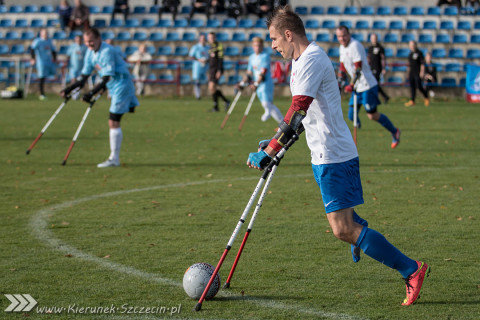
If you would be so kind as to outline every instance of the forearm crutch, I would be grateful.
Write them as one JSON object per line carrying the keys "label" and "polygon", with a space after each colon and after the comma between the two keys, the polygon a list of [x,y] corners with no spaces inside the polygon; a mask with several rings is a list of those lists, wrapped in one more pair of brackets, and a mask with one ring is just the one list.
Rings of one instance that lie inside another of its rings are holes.
{"label": "forearm crutch", "polygon": [[221,125],[221,129],[223,129],[225,125],[228,120],[230,115],[235,107],[241,95],[241,90],[238,90],[238,91],[232,103],[229,108],[225,117]]}
{"label": "forearm crutch", "polygon": [[79,125],[70,145],[69,149],[68,149],[66,154],[62,163],[62,165],[66,165],[67,160],[74,146],[80,132],[92,108],[95,103],[101,96],[103,92],[101,92],[92,100],[91,100],[89,105],[85,112],[83,117]]}
{"label": "forearm crutch", "polygon": [[[257,214],[261,206],[269,185],[274,173],[285,153],[294,142],[298,139],[299,135],[303,130],[303,126],[296,135],[295,133],[291,138],[272,160],[263,173],[262,176],[249,200],[245,209],[231,236],[229,241],[203,293],[195,307],[194,310],[197,311],[201,310],[202,304],[210,288],[228,253],[232,246],[235,239],[239,232],[258,193],[264,182],[267,181],[265,185],[253,215],[249,224],[248,229],[236,258],[229,277],[230,280],[232,276],[239,259],[247,238]],[[228,287],[226,283],[224,287]]]}
{"label": "forearm crutch", "polygon": [[357,145],[357,136],[358,118],[357,120],[358,114],[357,93],[356,90],[353,90],[353,113],[353,137],[355,145]]}
{"label": "forearm crutch", "polygon": [[63,108],[69,100],[70,98],[70,96],[66,96],[64,101],[63,102],[57,109],[47,122],[38,135],[27,150],[26,149],[26,154],[28,155],[34,147],[39,140],[58,114]]}
{"label": "forearm crutch", "polygon": [[256,90],[254,90],[251,97],[246,109],[244,115],[238,128],[239,131],[241,131],[243,127],[245,121],[248,115],[254,100],[256,96]]}

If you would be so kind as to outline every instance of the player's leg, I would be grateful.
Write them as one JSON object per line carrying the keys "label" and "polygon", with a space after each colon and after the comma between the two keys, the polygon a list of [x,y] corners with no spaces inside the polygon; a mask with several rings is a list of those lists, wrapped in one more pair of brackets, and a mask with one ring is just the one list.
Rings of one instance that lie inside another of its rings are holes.
{"label": "player's leg", "polygon": [[119,158],[121,146],[123,139],[123,134],[122,130],[120,126],[120,122],[123,114],[110,113],[108,124],[109,124],[109,132],[110,154],[107,160],[97,165],[98,168],[115,167],[120,165],[120,161]]}
{"label": "player's leg", "polygon": [[209,111],[217,112],[219,111],[218,104],[218,100],[217,87],[216,82],[214,78],[210,77],[209,83],[208,84],[209,90],[212,96],[213,104],[213,108]]}
{"label": "player's leg", "polygon": [[201,98],[201,94],[200,81],[201,80],[197,79],[195,80],[194,81],[194,94],[196,99],[199,100]]}

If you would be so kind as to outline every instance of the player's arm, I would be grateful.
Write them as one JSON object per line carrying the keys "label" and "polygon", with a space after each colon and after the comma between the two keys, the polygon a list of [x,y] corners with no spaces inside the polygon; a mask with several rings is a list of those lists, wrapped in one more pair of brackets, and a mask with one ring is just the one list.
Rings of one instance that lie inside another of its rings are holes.
{"label": "player's arm", "polygon": [[339,70],[337,75],[337,79],[338,85],[340,90],[343,90],[348,80],[347,73],[346,69],[343,63],[344,62],[340,63]]}
{"label": "player's arm", "polygon": [[356,82],[358,81],[361,76],[362,65],[362,61],[359,61],[354,63],[355,71],[354,70],[354,75],[349,84],[345,86],[344,91],[347,92],[351,92],[354,90]]}
{"label": "player's arm", "polygon": [[60,95],[63,97],[68,96],[74,89],[79,88],[83,88],[86,83],[88,79],[89,75],[82,75],[81,78],[72,84],[66,87],[60,91]]}

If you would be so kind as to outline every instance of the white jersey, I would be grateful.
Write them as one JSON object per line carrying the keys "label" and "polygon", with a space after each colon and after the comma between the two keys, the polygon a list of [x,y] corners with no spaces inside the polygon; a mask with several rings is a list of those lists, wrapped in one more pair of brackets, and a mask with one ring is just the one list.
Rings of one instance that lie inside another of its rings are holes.
{"label": "white jersey", "polygon": [[378,84],[372,72],[368,63],[367,56],[365,49],[360,42],[352,38],[351,39],[347,47],[340,45],[340,62],[344,64],[345,68],[352,79],[355,75],[355,67],[354,63],[361,61],[362,65],[362,71],[361,77],[357,80],[356,87],[356,92],[363,92],[377,85]]}
{"label": "white jersey", "polygon": [[327,54],[313,41],[297,60],[292,60],[292,71],[290,81],[290,88],[293,96],[303,95],[314,98],[303,121],[308,146],[311,150],[312,162],[315,165],[345,162],[358,156],[357,150],[348,127],[343,117],[340,94],[333,66]]}

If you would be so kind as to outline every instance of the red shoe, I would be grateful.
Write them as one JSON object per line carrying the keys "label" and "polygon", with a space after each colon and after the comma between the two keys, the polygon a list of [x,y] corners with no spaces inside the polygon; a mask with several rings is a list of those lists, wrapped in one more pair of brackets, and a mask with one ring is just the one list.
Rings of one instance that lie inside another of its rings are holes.
{"label": "red shoe", "polygon": [[397,128],[397,130],[393,136],[392,134],[392,139],[391,148],[394,149],[397,147],[400,142],[400,137],[401,133],[400,129]]}
{"label": "red shoe", "polygon": [[429,266],[425,262],[416,261],[418,268],[416,272],[409,276],[405,279],[406,287],[406,297],[402,305],[410,305],[414,303],[419,297],[422,286],[425,276],[428,277],[430,270]]}

